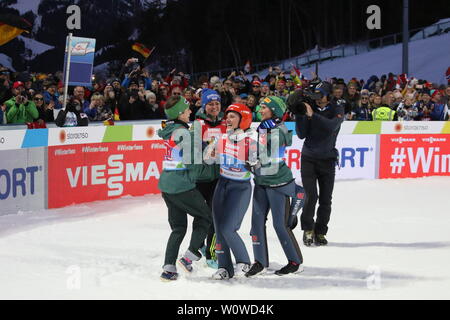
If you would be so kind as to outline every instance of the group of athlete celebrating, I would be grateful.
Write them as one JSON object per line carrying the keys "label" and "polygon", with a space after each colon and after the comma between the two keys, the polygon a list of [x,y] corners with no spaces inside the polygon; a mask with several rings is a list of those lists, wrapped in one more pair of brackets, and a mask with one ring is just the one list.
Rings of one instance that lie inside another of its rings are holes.
{"label": "group of athlete celebrating", "polygon": [[[297,224],[297,214],[303,206],[304,189],[295,182],[291,170],[283,160],[285,149],[292,144],[293,131],[289,131],[281,119],[287,110],[285,100],[271,95],[260,102],[261,121],[257,128],[252,128],[252,111],[246,106],[235,102],[222,112],[221,97],[215,90],[204,89],[202,93],[202,106],[191,129],[189,123],[191,111],[188,103],[182,96],[171,96],[164,107],[167,118],[158,134],[165,141],[166,151],[159,187],[168,209],[168,219],[172,231],[168,240],[161,279],[166,282],[178,279],[177,263],[187,272],[193,272],[193,263],[205,256],[207,265],[216,270],[211,279],[225,280],[235,277],[251,277],[266,273],[269,263],[266,229],[267,213],[272,212],[273,226],[288,261],[287,265],[274,273],[279,276],[301,272],[303,260],[301,251],[292,230]],[[238,232],[251,202],[252,206],[251,232],[254,258],[252,263],[244,242]],[[191,240],[187,251],[178,259],[179,249],[187,230],[187,215],[191,215],[193,219]],[[202,156],[200,163],[192,158],[200,149]],[[196,143],[195,136],[201,133],[201,143]],[[254,187],[250,184],[253,177]]]}

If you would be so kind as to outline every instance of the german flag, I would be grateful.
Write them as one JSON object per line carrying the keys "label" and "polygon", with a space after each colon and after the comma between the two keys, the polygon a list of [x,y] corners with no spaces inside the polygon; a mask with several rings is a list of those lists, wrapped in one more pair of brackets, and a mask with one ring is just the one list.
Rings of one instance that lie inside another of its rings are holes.
{"label": "german flag", "polygon": [[154,46],[151,50],[144,46],[143,44],[139,43],[135,43],[132,47],[133,50],[140,53],[143,56],[147,59],[151,54],[155,48]]}
{"label": "german flag", "polygon": [[10,14],[0,14],[0,46],[12,40],[24,32],[30,33],[32,26],[28,21],[24,19],[19,16]]}

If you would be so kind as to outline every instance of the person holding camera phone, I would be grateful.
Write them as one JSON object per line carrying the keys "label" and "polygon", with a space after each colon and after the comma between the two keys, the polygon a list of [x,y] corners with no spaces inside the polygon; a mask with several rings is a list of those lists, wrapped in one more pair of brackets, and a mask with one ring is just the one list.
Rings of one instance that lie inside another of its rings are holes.
{"label": "person holding camera phone", "polygon": [[[331,103],[332,85],[327,82],[320,82],[302,94],[298,93],[288,100],[288,105],[292,112],[296,114],[296,131],[300,139],[305,139],[302,151],[301,166],[301,175],[306,198],[301,218],[301,225],[304,232],[303,239],[305,245],[310,246],[314,243],[319,246],[326,245],[328,242],[326,238],[331,212],[332,196],[335,178],[335,169],[339,156],[336,146],[337,136],[344,118],[344,107]],[[316,221],[314,221],[316,202],[319,202]]]}
{"label": "person holding camera phone", "polygon": [[34,103],[25,91],[24,83],[18,81],[13,84],[13,92],[15,96],[6,102],[6,110],[5,108],[7,123],[10,124],[22,124],[34,122],[39,117],[39,113]]}

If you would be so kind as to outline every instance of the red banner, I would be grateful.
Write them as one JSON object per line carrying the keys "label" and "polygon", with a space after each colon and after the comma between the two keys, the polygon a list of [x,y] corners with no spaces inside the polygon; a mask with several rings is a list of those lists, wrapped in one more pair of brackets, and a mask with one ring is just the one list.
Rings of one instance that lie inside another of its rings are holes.
{"label": "red banner", "polygon": [[162,161],[165,150],[164,144],[160,141],[148,141],[144,142],[130,142],[90,144],[48,147],[48,208],[57,208],[73,204],[117,198],[128,195],[135,196],[141,196],[145,194],[153,194],[160,193],[157,186],[162,168]]}
{"label": "red banner", "polygon": [[428,134],[417,135],[409,134],[407,135],[380,135],[380,178],[415,178],[427,176],[450,176],[450,134]]}

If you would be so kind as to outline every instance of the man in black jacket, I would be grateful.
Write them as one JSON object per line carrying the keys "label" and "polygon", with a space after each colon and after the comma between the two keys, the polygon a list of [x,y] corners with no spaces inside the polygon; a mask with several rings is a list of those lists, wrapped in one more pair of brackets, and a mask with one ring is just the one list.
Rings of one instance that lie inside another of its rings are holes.
{"label": "man in black jacket", "polygon": [[120,115],[121,120],[141,120],[150,118],[150,108],[145,102],[145,95],[143,91],[139,89],[138,82],[134,79],[130,81],[129,89],[126,94],[123,95],[119,103],[119,107]]}
{"label": "man in black jacket", "polygon": [[89,122],[88,117],[82,110],[81,102],[77,99],[71,98],[64,109],[60,110],[56,119],[55,124],[59,127],[73,127],[88,126]]}
{"label": "man in black jacket", "polygon": [[[338,159],[338,152],[335,146],[338,134],[342,123],[344,119],[344,106],[331,103],[332,86],[327,82],[321,82],[316,86],[314,94],[310,96],[315,102],[312,106],[307,103],[304,104],[306,108],[306,114],[300,114],[296,115],[296,131],[300,139],[306,139],[303,146],[301,162],[301,172],[302,180],[306,195],[305,205],[301,217],[302,230],[304,230],[304,241],[305,245],[310,246],[314,241],[316,245],[325,245],[328,243],[325,237],[328,230],[328,223],[330,219],[332,198],[335,178],[335,169]],[[319,206],[317,212],[317,219],[315,223],[314,219],[316,202],[319,201]],[[319,192],[317,189],[317,183],[319,186]]]}

